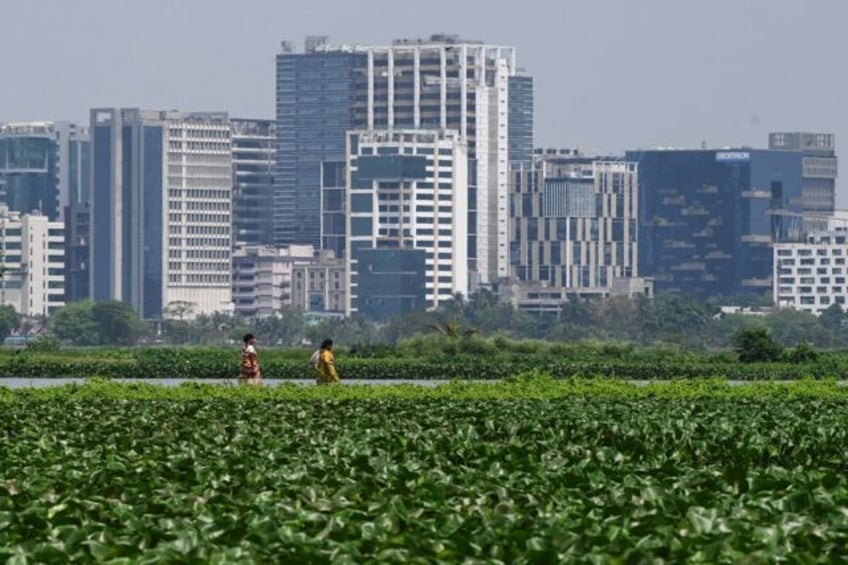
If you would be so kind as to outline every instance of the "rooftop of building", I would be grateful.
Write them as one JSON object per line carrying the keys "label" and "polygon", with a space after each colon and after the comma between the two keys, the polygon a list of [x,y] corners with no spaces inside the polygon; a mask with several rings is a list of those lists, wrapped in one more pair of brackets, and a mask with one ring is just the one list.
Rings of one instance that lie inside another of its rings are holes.
{"label": "rooftop of building", "polygon": [[437,34],[431,34],[429,38],[400,38],[392,40],[392,45],[426,45],[433,44],[454,45],[469,44],[482,45],[485,43],[481,40],[469,40],[461,38],[458,34],[435,33]]}
{"label": "rooftop of building", "polygon": [[53,135],[59,130],[67,130],[71,133],[82,134],[88,134],[88,127],[71,122],[61,121],[30,121],[28,122],[16,122],[0,123],[0,135],[31,136],[38,136]]}
{"label": "rooftop of building", "polygon": [[182,121],[215,125],[229,125],[230,121],[228,111],[184,111],[173,109],[164,110],[136,108],[92,108],[91,113],[95,124],[109,123],[114,114],[118,114],[123,121]]}
{"label": "rooftop of building", "polygon": [[[481,40],[464,39],[457,34],[436,33],[424,38],[400,38],[394,39],[388,44],[333,43],[327,35],[313,35],[305,37],[303,53],[352,52],[363,52],[368,50],[426,46],[482,46],[513,50],[514,47],[489,44]],[[286,54],[296,53],[294,42],[285,40],[281,42],[281,53]]]}

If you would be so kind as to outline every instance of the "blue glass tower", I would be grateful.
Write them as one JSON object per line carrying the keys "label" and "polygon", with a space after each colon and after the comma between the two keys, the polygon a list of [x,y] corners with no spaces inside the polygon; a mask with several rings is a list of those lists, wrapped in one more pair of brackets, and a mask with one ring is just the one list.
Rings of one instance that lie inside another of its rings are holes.
{"label": "blue glass tower", "polygon": [[345,161],[345,132],[353,128],[355,102],[365,105],[367,101],[356,101],[356,76],[366,65],[365,53],[339,50],[323,52],[314,45],[307,45],[307,53],[293,53],[290,44],[284,43],[283,52],[277,55],[276,65],[277,105],[276,109],[277,155],[273,204],[274,242],[278,244],[310,244],[318,248],[320,244],[321,206],[321,161]]}
{"label": "blue glass tower", "polygon": [[772,243],[785,240],[802,227],[802,154],[780,151],[737,149],[733,150],[656,150],[627,152],[626,160],[639,162],[639,252],[640,274],[655,277],[655,290],[688,294],[700,298],[737,296],[771,291]]}
{"label": "blue glass tower", "polygon": [[137,110],[95,109],[91,111],[92,165],[91,247],[90,293],[94,301],[120,300],[132,303],[144,318],[160,317],[163,306],[162,288],[163,230],[163,158],[165,119],[154,119]]}

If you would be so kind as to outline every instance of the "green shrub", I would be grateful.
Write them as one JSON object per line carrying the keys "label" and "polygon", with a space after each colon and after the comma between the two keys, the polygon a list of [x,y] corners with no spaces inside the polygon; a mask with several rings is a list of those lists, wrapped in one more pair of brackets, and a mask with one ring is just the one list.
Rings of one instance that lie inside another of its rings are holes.
{"label": "green shrub", "polygon": [[767,328],[759,327],[749,327],[739,331],[734,337],[734,348],[738,355],[739,362],[747,363],[772,362],[781,358],[782,348],[773,338],[770,332]]}
{"label": "green shrub", "polygon": [[802,342],[786,352],[786,357],[788,362],[797,364],[808,363],[813,363],[817,361],[819,357],[818,352],[809,344],[805,342]]}

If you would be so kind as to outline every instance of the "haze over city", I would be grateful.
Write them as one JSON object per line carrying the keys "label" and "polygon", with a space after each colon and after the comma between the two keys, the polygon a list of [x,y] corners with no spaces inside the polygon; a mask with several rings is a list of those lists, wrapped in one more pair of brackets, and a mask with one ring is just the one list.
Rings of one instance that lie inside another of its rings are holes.
{"label": "haze over city", "polygon": [[[848,138],[848,118],[840,106],[848,97],[848,79],[840,73],[842,53],[848,52],[848,4],[840,0],[720,0],[701,2],[672,0],[527,2],[483,1],[457,2],[433,0],[420,10],[409,11],[396,2],[294,2],[205,0],[126,2],[87,0],[76,2],[49,1],[5,2],[0,8],[0,18],[6,24],[0,39],[0,69],[5,87],[0,91],[0,121],[69,120],[87,123],[89,108],[107,106],[224,110],[235,116],[274,118],[274,60],[282,40],[292,40],[300,50],[305,35],[329,35],[333,42],[380,44],[401,37],[424,37],[439,31],[517,48],[517,62],[535,77],[536,146],[581,147],[594,152],[620,153],[637,147],[766,146],[768,131],[824,131],[836,133],[837,144]],[[838,194],[837,206],[848,207],[848,196]]]}

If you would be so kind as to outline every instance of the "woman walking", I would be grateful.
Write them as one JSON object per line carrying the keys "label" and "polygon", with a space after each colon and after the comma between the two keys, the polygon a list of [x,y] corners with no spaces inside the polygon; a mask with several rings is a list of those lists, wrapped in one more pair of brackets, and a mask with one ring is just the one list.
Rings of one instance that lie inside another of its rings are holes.
{"label": "woman walking", "polygon": [[256,340],[253,334],[247,333],[243,339],[243,345],[241,351],[241,366],[238,381],[240,385],[256,385],[260,384],[261,378],[261,372],[258,360],[258,355],[255,348],[255,344]]}
{"label": "woman walking", "polygon": [[335,367],[334,360],[334,355],[332,351],[333,343],[332,339],[325,339],[322,343],[319,352],[319,357],[317,366],[315,370],[316,374],[316,384],[325,384],[338,383],[340,379]]}

